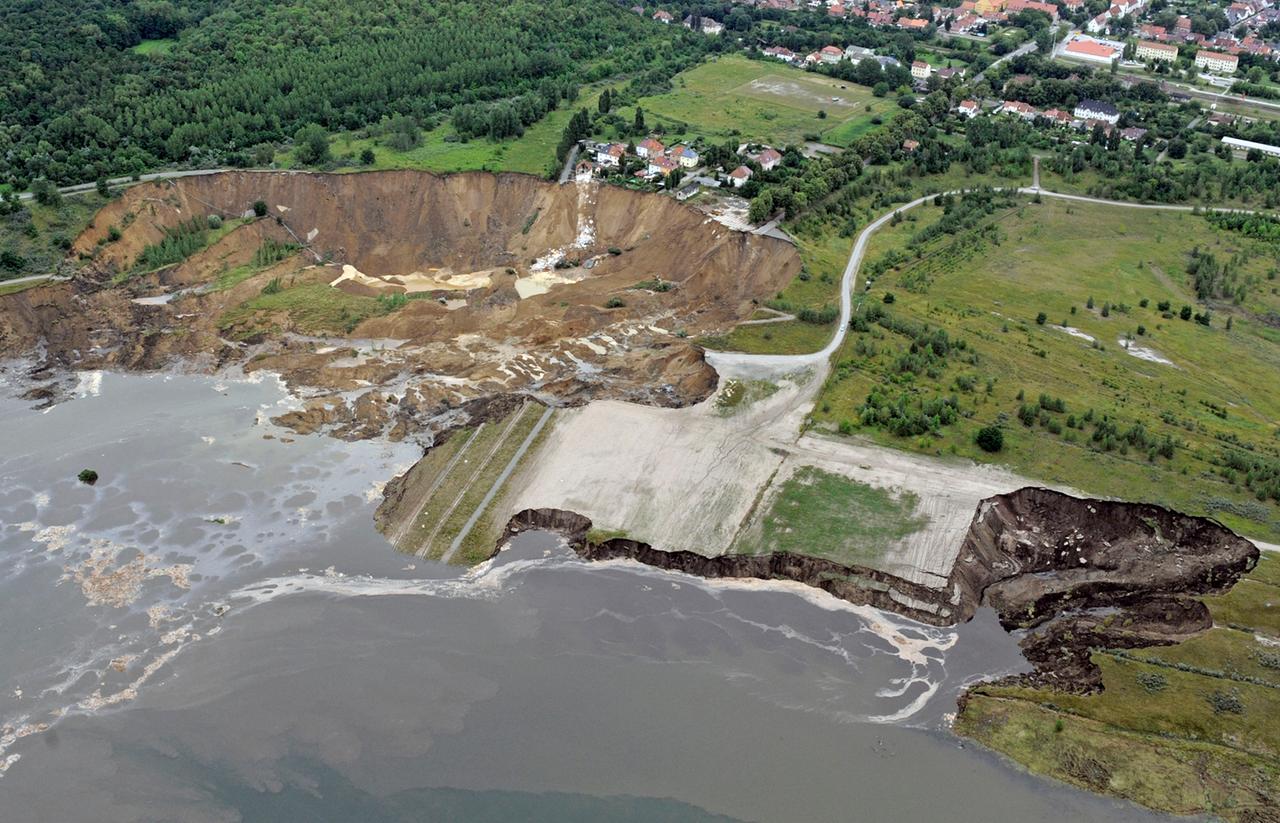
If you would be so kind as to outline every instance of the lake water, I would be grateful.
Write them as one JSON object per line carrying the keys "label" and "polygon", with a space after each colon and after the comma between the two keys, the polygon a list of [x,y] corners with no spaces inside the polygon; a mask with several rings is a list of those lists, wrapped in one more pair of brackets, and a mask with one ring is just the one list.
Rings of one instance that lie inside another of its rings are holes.
{"label": "lake water", "polygon": [[[525,534],[493,561],[467,573],[397,555],[371,526],[382,483],[417,459],[413,446],[293,436],[267,422],[293,403],[275,380],[239,381],[183,376],[86,374],[75,399],[41,412],[14,398],[14,384],[0,377],[0,807],[2,821],[601,821],[903,821],[945,817],[948,821],[1155,820],[1143,811],[1028,776],[949,735],[942,724],[966,681],[1023,666],[1015,646],[988,614],[956,630],[938,629],[841,602],[814,590],[778,584],[703,581],[626,563],[585,564],[547,533]],[[75,480],[83,467],[100,473],[93,488]]]}

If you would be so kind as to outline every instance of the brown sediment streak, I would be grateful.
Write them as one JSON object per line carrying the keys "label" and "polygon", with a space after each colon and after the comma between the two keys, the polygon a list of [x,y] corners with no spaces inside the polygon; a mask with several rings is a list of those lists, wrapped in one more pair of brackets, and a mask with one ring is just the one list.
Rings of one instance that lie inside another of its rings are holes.
{"label": "brown sediment streak", "polygon": [[984,500],[978,508],[946,587],[932,589],[871,568],[787,553],[708,556],[686,551],[667,552],[627,537],[590,542],[591,520],[578,514],[554,509],[529,509],[516,514],[508,524],[504,541],[524,530],[541,529],[561,533],[575,552],[587,560],[629,559],[660,568],[711,578],[750,578],[799,581],[855,604],[872,606],[935,625],[952,625],[970,620],[979,606],[992,606],[1007,630],[1034,628],[1020,643],[1035,671],[1018,679],[1073,691],[1101,689],[1100,672],[1088,657],[1091,646],[1140,647],[1177,642],[1212,625],[1206,608],[1193,596],[1224,592],[1256,565],[1259,553],[1253,544],[1212,519],[1185,515],[1160,506],[1075,497],[1045,488],[1030,487]]}

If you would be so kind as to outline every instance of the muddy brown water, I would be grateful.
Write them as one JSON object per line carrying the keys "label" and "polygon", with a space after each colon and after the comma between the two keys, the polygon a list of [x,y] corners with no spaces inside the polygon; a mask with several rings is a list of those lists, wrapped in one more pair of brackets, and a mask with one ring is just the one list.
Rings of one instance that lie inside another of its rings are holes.
{"label": "muddy brown water", "polygon": [[[273,380],[82,374],[78,398],[41,413],[14,399],[13,383],[0,378],[0,784],[0,821],[254,820],[865,821],[944,818],[954,821],[1155,820],[1153,814],[1029,776],[949,735],[942,724],[965,682],[1023,667],[1015,644],[988,612],[956,630],[929,627],[795,586],[705,581],[620,562],[584,564],[548,533],[529,532],[491,563],[466,573],[397,556],[371,525],[379,485],[416,458],[411,446],[293,436],[266,423],[291,402]],[[75,482],[82,467],[100,472],[93,488]]]}

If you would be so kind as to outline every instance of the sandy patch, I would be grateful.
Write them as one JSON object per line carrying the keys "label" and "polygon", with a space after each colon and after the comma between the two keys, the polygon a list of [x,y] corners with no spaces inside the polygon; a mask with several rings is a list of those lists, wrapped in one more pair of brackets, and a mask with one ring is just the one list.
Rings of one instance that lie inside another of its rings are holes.
{"label": "sandy patch", "polygon": [[1121,338],[1116,341],[1127,353],[1139,359],[1150,362],[1176,367],[1175,363],[1162,355],[1154,349],[1140,345],[1135,341],[1127,341]]}
{"label": "sandy patch", "polygon": [[344,282],[352,282],[376,289],[384,289],[413,293],[443,290],[466,291],[474,289],[487,288],[491,283],[494,270],[485,270],[463,273],[454,273],[438,269],[427,272],[416,271],[410,274],[390,276],[384,278],[367,275],[350,264],[344,264],[341,275],[329,284],[335,288]]}
{"label": "sandy patch", "polygon": [[584,268],[558,269],[533,271],[528,275],[517,279],[514,284],[518,295],[522,299],[546,293],[554,286],[577,283],[586,278],[589,274]]}
{"label": "sandy patch", "polygon": [[1090,343],[1095,342],[1095,338],[1091,335],[1073,327],[1057,325],[1052,325],[1052,328],[1077,338],[1082,339]]}

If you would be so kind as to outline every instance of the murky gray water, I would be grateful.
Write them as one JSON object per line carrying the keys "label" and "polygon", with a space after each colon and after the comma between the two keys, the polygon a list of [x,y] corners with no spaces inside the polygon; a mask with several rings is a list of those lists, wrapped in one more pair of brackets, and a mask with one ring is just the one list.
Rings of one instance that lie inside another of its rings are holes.
{"label": "murky gray water", "polygon": [[[466,574],[397,556],[371,526],[379,485],[416,458],[412,447],[292,436],[265,422],[289,402],[275,383],[110,374],[81,377],[82,397],[41,414],[0,386],[0,809],[2,821],[377,821],[440,820],[655,821],[1148,820],[1144,812],[1026,776],[938,729],[965,681],[1020,666],[1016,648],[989,616],[954,631],[921,626],[799,587],[702,581],[627,564],[584,565],[547,534],[526,534],[494,562]],[[80,468],[96,468],[102,479],[91,489],[74,480]]]}

